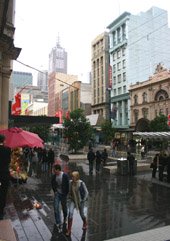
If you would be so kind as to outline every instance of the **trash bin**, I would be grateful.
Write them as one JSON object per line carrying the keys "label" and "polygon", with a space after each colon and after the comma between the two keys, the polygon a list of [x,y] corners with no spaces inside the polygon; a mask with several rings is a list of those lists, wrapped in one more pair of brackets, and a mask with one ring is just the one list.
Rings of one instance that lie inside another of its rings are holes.
{"label": "trash bin", "polygon": [[117,174],[122,175],[128,175],[128,163],[127,159],[121,158],[117,160]]}

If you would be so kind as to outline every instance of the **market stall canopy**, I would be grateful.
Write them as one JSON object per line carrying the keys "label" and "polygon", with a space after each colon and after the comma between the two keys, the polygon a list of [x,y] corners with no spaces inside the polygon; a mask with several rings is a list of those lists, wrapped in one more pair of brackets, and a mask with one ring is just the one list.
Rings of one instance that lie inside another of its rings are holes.
{"label": "market stall canopy", "polygon": [[14,127],[12,128],[11,128],[0,130],[0,134],[4,135],[6,139],[5,140],[5,145],[11,148],[24,147],[28,146],[29,147],[44,147],[43,141],[37,134],[27,131],[24,130],[20,128]]}
{"label": "market stall canopy", "polygon": [[143,138],[157,138],[166,139],[170,139],[170,132],[133,132],[133,135],[136,136],[141,136]]}

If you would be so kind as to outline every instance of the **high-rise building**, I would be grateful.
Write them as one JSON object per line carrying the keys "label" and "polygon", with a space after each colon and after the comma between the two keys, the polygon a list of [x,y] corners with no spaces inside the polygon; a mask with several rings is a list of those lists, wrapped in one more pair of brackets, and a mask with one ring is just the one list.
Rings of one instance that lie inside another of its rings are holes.
{"label": "high-rise building", "polygon": [[32,86],[33,82],[33,77],[32,73],[28,72],[13,71],[11,77],[10,81],[11,83],[11,92],[12,100],[13,98],[16,93],[16,89],[21,89],[27,86]]}
{"label": "high-rise building", "polygon": [[99,114],[105,118],[105,119],[109,119],[109,94],[108,90],[109,84],[109,36],[107,32],[104,32],[96,37],[93,41],[91,45],[92,47],[91,52],[92,56],[91,60],[92,68],[91,75],[92,91],[92,114]]}
{"label": "high-rise building", "polygon": [[125,12],[112,22],[107,28],[109,29],[110,49],[109,51],[110,55],[110,64],[112,68],[112,81],[111,102],[112,113],[114,113],[112,120],[114,126],[119,129],[128,128],[130,124],[130,100],[128,91],[129,85],[145,80],[154,73],[157,64],[162,63],[168,68],[170,68],[170,30],[168,27],[168,16],[167,11],[157,7],[153,7],[145,12],[143,12],[138,15],[133,15],[127,12]]}
{"label": "high-rise building", "polygon": [[49,73],[55,72],[67,74],[67,53],[64,48],[61,47],[59,40],[58,40],[55,47],[51,50],[51,52],[49,56]]}
{"label": "high-rise building", "polygon": [[42,70],[44,71],[39,72],[37,78],[37,86],[43,91],[48,91],[48,71],[46,70]]}

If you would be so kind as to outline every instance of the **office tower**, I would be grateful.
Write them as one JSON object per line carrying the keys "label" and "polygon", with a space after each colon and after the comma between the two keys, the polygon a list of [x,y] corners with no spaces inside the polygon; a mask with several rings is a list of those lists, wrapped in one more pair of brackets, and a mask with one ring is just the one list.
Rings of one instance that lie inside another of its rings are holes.
{"label": "office tower", "polygon": [[51,52],[49,56],[49,73],[55,72],[67,74],[67,53],[64,48],[61,47],[59,40],[58,40],[55,47],[51,50]]}

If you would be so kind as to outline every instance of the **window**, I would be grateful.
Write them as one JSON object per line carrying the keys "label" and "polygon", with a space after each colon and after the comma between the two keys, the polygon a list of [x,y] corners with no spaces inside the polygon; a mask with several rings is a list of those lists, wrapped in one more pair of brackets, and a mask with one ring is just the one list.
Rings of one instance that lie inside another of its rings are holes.
{"label": "window", "polygon": [[126,86],[127,85],[123,86],[123,93],[126,93]]}
{"label": "window", "polygon": [[138,104],[138,96],[136,94],[134,97],[134,105]]}
{"label": "window", "polygon": [[143,108],[142,110],[143,118],[147,119],[148,115],[148,109],[147,108]]}
{"label": "window", "polygon": [[147,93],[145,91],[143,94],[143,103],[146,103],[147,101]]}
{"label": "window", "polygon": [[125,56],[126,52],[126,48],[124,46],[122,49],[122,56]]}
{"label": "window", "polygon": [[123,68],[126,68],[126,61],[124,60],[123,59],[122,64]]}
{"label": "window", "polygon": [[117,63],[117,69],[120,70],[121,68],[121,62]]}
{"label": "window", "polygon": [[139,112],[138,110],[134,110],[134,120],[135,124],[137,124]]}
{"label": "window", "polygon": [[123,75],[123,81],[126,81],[126,72],[124,72]]}
{"label": "window", "polygon": [[119,74],[118,77],[118,83],[121,83],[121,74]]}
{"label": "window", "polygon": [[117,52],[117,58],[120,58],[121,56],[121,51],[119,49]]}
{"label": "window", "polygon": [[116,71],[116,65],[113,65],[113,73],[117,72]]}
{"label": "window", "polygon": [[116,96],[116,89],[114,89],[114,96]]}
{"label": "window", "polygon": [[113,79],[113,84],[116,84],[116,76],[114,76]]}
{"label": "window", "polygon": [[122,88],[120,86],[118,89],[118,95],[122,94]]}

